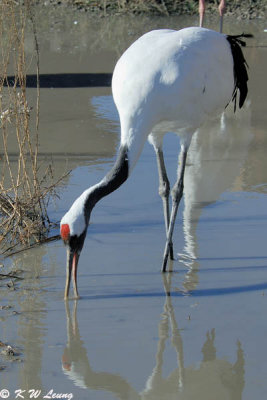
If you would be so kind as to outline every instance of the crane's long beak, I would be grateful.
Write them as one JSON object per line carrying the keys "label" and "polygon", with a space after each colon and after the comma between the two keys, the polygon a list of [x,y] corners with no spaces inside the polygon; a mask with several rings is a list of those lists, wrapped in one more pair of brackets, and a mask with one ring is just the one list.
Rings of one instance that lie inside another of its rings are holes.
{"label": "crane's long beak", "polygon": [[68,247],[67,251],[67,255],[66,274],[66,278],[65,291],[64,298],[68,300],[71,277],[72,277],[73,282],[74,298],[77,299],[79,298],[77,287],[77,268],[78,266],[79,254],[76,252],[71,251]]}

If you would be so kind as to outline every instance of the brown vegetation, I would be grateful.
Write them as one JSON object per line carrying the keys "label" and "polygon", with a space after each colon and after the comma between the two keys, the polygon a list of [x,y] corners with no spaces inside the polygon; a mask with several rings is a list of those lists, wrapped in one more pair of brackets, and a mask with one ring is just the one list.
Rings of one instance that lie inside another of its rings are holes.
{"label": "brown vegetation", "polygon": [[[0,245],[2,252],[7,252],[21,245],[27,246],[38,243],[47,237],[51,224],[47,212],[47,204],[56,184],[51,184],[52,169],[50,165],[41,173],[38,156],[39,140],[38,136],[39,118],[39,85],[37,85],[36,104],[31,108],[27,102],[26,80],[26,73],[27,65],[24,48],[24,38],[26,26],[31,29],[35,42],[35,53],[31,62],[35,62],[37,71],[37,78],[39,74],[39,54],[33,13],[28,2],[18,7],[13,1],[3,0],[0,6],[1,11],[0,24],[1,45],[0,74],[0,126],[1,130],[0,139]],[[11,84],[7,79],[8,73],[12,73],[14,80]]]}
{"label": "brown vegetation", "polygon": [[[169,15],[181,15],[185,14],[190,15],[198,13],[198,0],[73,0],[50,0],[50,3],[56,5],[64,5],[73,6],[76,8],[106,16],[110,14],[123,14],[127,13],[140,14]],[[237,0],[228,0],[227,5],[226,13],[229,14],[244,18],[254,18],[266,16],[266,0],[251,0],[247,1]],[[206,12],[209,13],[217,12],[219,0],[207,0],[206,5],[207,8]]]}

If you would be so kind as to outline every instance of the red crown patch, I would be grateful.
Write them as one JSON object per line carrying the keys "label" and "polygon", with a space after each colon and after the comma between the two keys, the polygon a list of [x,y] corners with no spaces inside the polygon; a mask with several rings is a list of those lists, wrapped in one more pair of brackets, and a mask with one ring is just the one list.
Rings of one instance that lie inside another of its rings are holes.
{"label": "red crown patch", "polygon": [[65,241],[69,239],[70,233],[70,229],[68,224],[63,224],[62,226],[61,224],[60,235],[61,233],[61,238]]}

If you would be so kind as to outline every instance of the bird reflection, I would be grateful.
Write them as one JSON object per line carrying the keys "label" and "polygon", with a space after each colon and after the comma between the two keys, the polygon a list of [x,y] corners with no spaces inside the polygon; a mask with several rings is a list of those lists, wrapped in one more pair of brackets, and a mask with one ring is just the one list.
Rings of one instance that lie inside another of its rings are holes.
{"label": "bird reflection", "polygon": [[72,316],[71,315],[68,302],[65,302],[66,311],[67,333],[68,341],[62,357],[62,367],[64,372],[74,383],[78,387],[86,389],[107,391],[113,393],[117,399],[125,400],[128,399],[139,399],[138,395],[131,387],[129,383],[118,375],[104,372],[96,372],[91,368],[87,354],[87,352],[80,335],[77,318],[77,301],[75,299]]}
{"label": "bird reflection", "polygon": [[[86,389],[106,391],[113,394],[116,399],[123,400],[154,400],[166,398],[179,400],[208,399],[231,399],[236,400],[241,399],[244,385],[244,358],[241,344],[237,342],[236,360],[234,364],[224,359],[218,359],[216,355],[215,338],[216,334],[214,328],[207,332],[205,341],[202,347],[203,360],[196,366],[185,366],[185,355],[181,331],[178,327],[170,294],[172,273],[163,274],[163,283],[166,296],[163,310],[158,327],[158,341],[154,367],[146,382],[144,390],[138,393],[125,378],[115,374],[102,371],[98,372],[94,371],[90,364],[86,349],[79,331],[77,316],[77,302],[75,301],[71,314],[68,301],[65,303],[66,309],[67,334],[68,340],[62,358],[62,364],[63,370],[67,377],[72,380],[75,386]],[[164,354],[168,340],[170,340],[177,360],[177,366],[167,377],[163,376]]]}
{"label": "bird reflection", "polygon": [[215,203],[223,193],[230,189],[237,190],[242,190],[242,182],[239,177],[247,157],[249,146],[252,140],[250,103],[248,100],[244,108],[235,114],[230,104],[221,117],[208,122],[205,126],[202,126],[194,136],[191,145],[188,156],[188,164],[185,171],[184,188],[184,200],[183,223],[184,239],[185,243],[183,251],[179,256],[179,261],[188,268],[188,272],[185,278],[184,285],[185,290],[191,291],[198,285],[198,259],[199,253],[197,233],[198,223],[205,208]]}

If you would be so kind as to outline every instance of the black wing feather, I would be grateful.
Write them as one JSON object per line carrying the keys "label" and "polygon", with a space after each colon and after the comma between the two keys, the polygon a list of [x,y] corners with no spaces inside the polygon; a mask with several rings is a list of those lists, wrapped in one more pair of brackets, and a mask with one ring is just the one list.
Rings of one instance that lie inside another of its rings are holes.
{"label": "black wing feather", "polygon": [[245,47],[246,43],[240,38],[250,38],[254,36],[250,34],[243,34],[241,35],[227,35],[226,37],[230,45],[232,53],[234,66],[233,68],[234,72],[234,82],[235,84],[232,97],[232,101],[234,102],[234,111],[236,109],[237,94],[239,90],[239,108],[242,107],[246,98],[248,90],[247,85],[248,77],[247,68],[248,66],[243,54],[241,47]]}

